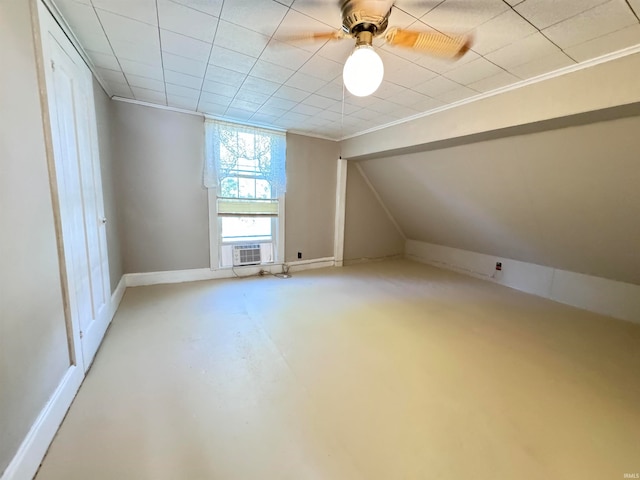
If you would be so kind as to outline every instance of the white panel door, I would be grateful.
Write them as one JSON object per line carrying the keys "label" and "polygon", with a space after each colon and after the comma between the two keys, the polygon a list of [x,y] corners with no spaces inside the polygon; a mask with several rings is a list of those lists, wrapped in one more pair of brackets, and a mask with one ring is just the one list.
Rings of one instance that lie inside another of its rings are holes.
{"label": "white panel door", "polygon": [[85,370],[89,367],[102,340],[110,319],[108,304],[110,297],[110,289],[106,243],[106,228],[104,215],[92,80],[90,71],[48,14],[44,15],[41,9],[41,23],[47,92],[56,178],[67,288],[69,295],[69,308],[74,334],[73,339],[80,344],[80,350],[75,346],[76,356],[80,356]]}

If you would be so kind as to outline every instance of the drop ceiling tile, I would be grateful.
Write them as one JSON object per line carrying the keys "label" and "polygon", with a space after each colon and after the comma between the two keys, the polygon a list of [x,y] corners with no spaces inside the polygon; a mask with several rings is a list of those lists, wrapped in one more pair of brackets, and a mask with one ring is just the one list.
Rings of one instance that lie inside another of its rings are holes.
{"label": "drop ceiling tile", "polygon": [[286,99],[277,97],[274,96],[267,100],[263,106],[263,107],[268,108],[275,108],[287,111],[294,107],[298,102]]}
{"label": "drop ceiling tile", "polygon": [[165,86],[164,81],[146,77],[144,77],[132,74],[127,74],[126,77],[128,82],[131,87],[137,87],[146,89],[153,90],[164,93],[165,91]]}
{"label": "drop ceiling tile", "polygon": [[328,26],[335,29],[340,27],[342,22],[340,10],[337,4],[330,3],[314,0],[296,0],[292,5],[292,9],[283,22],[283,26],[287,29],[292,32],[297,28],[304,32],[315,31],[326,31]]}
{"label": "drop ceiling tile", "polygon": [[395,6],[394,10],[399,10],[410,18],[418,19],[420,18],[437,6],[439,2],[417,2],[410,0],[398,0],[395,2]]}
{"label": "drop ceiling tile", "polygon": [[157,0],[158,10],[158,14],[161,28],[201,40],[209,43],[213,42],[218,22],[218,18],[213,16],[174,2],[170,0]]}
{"label": "drop ceiling tile", "polygon": [[115,14],[100,9],[96,9],[101,23],[106,33],[111,41],[119,41],[137,45],[141,44],[150,46],[159,49],[160,44],[159,39],[158,28],[152,25]]}
{"label": "drop ceiling tile", "polygon": [[325,44],[319,49],[317,51],[317,55],[337,62],[343,65],[353,50],[355,45],[352,39],[344,39],[337,41],[330,41]]}
{"label": "drop ceiling tile", "polygon": [[503,71],[495,75],[483,79],[468,85],[468,87],[479,92],[487,92],[521,81],[518,77],[508,72]]}
{"label": "drop ceiling tile", "polygon": [[435,97],[446,92],[453,90],[459,87],[459,84],[447,78],[442,76],[437,77],[417,86],[413,88],[413,90],[431,97]]}
{"label": "drop ceiling tile", "polygon": [[[232,103],[233,97],[218,93],[212,92],[205,92],[203,91],[200,98],[200,104],[205,103],[211,105],[215,105],[220,106],[226,108]],[[235,92],[232,94],[235,95]]]}
{"label": "drop ceiling tile", "polygon": [[201,88],[203,82],[203,78],[184,74],[179,72],[177,72],[170,70],[166,69],[164,70],[165,76],[165,82],[169,84],[179,85],[190,88],[199,89]]}
{"label": "drop ceiling tile", "polygon": [[331,81],[342,74],[343,65],[337,62],[321,57],[316,54],[298,70],[299,72],[327,81]]}
{"label": "drop ceiling tile", "polygon": [[166,52],[162,52],[162,56],[164,68],[180,72],[189,75],[203,77],[207,69],[207,65],[206,61],[198,61]]}
{"label": "drop ceiling tile", "polygon": [[399,106],[399,105],[390,101],[380,99],[380,100],[369,106],[370,110],[380,113],[389,114],[396,110]]}
{"label": "drop ceiling tile", "polygon": [[121,70],[113,70],[101,68],[96,68],[96,71],[101,78],[105,81],[109,83],[116,83],[127,84],[127,80]]}
{"label": "drop ceiling tile", "polygon": [[286,112],[281,118],[282,120],[295,122],[294,125],[297,124],[305,122],[308,118],[308,115],[301,114],[293,112]]}
{"label": "drop ceiling tile", "polygon": [[316,94],[312,94],[304,100],[304,104],[322,109],[328,108],[336,103],[336,100]]}
{"label": "drop ceiling tile", "polygon": [[137,100],[153,103],[155,104],[166,105],[166,96],[164,92],[157,92],[153,90],[149,90],[136,87],[131,87],[134,97]]}
{"label": "drop ceiling tile", "polygon": [[234,120],[239,122],[248,121],[255,112],[255,111],[251,110],[247,110],[238,108],[233,108],[229,107],[226,111],[224,115],[230,119],[230,120]]}
{"label": "drop ceiling tile", "polygon": [[157,21],[156,0],[137,0],[133,1],[127,0],[92,0],[94,7],[149,24],[153,25],[157,25]]}
{"label": "drop ceiling tile", "polygon": [[251,121],[257,123],[259,123],[267,126],[272,124],[272,122],[273,122],[279,118],[279,116],[276,116],[264,114],[257,112],[251,117]]}
{"label": "drop ceiling tile", "polygon": [[321,79],[304,74],[305,73],[295,72],[285,83],[285,85],[299,89],[308,92],[314,92],[325,85],[327,82]]}
{"label": "drop ceiling tile", "polygon": [[[238,87],[233,86],[209,80],[205,80],[202,88],[203,92],[212,93],[217,95],[221,95],[226,97],[233,98],[236,94],[238,90]],[[214,103],[213,100],[206,100]]]}
{"label": "drop ceiling tile", "polygon": [[396,116],[400,118],[405,118],[413,116],[419,113],[417,109],[403,106],[399,105],[397,105],[395,109],[394,109],[390,112],[388,112],[388,114]]}
{"label": "drop ceiling tile", "polygon": [[537,32],[509,45],[488,54],[486,58],[492,62],[506,69],[529,62],[536,59],[551,55],[560,51],[555,45],[540,33]]}
{"label": "drop ceiling tile", "polygon": [[166,89],[167,95],[169,94],[195,99],[197,100],[200,96],[200,89],[193,89],[186,87],[181,86],[172,84],[166,84]]}
{"label": "drop ceiling tile", "polygon": [[543,33],[559,46],[564,49],[593,39],[624,28],[637,23],[637,20],[623,1],[613,0],[545,29]]}
{"label": "drop ceiling tile", "polygon": [[216,34],[215,45],[219,46],[254,57],[258,58],[269,42],[269,37],[263,35],[243,27],[221,20],[219,23],[218,30]]}
{"label": "drop ceiling tile", "polygon": [[425,101],[429,99],[428,97],[418,92],[409,90],[390,97],[386,100],[407,107],[411,107],[416,104]]}
{"label": "drop ceiling tile", "polygon": [[340,114],[349,115],[361,109],[361,107],[344,102],[345,103],[337,103],[327,109],[331,111]]}
{"label": "drop ceiling tile", "polygon": [[287,109],[283,109],[265,105],[262,105],[258,111],[257,110],[257,114],[267,115],[270,116],[279,117],[281,116],[289,110]]}
{"label": "drop ceiling tile", "polygon": [[632,9],[634,10],[635,14],[636,15],[640,17],[640,0],[629,0],[629,3]]}
{"label": "drop ceiling tile", "polygon": [[246,77],[246,75],[234,71],[219,67],[209,65],[206,71],[205,79],[240,88]]}
{"label": "drop ceiling tile", "polygon": [[[427,99],[412,106],[412,108],[419,110],[420,112],[424,112],[429,111],[442,106],[444,103],[443,101],[435,98],[428,97]],[[398,112],[393,112],[396,113]]]}
{"label": "drop ceiling tile", "polygon": [[407,90],[407,88],[385,80],[384,79],[379,88],[372,95],[378,98],[386,99],[394,95],[398,94]]}
{"label": "drop ceiling tile", "polygon": [[239,89],[235,97],[236,100],[241,100],[257,104],[261,106],[269,99],[269,95],[267,95],[247,90],[243,87]]}
{"label": "drop ceiling tile", "polygon": [[299,69],[305,63],[310,59],[313,53],[309,52],[286,43],[273,40],[271,40],[264,51],[261,53],[260,60],[261,60],[284,67],[295,70]]}
{"label": "drop ceiling tile", "polygon": [[577,61],[580,62],[587,60],[615,51],[639,44],[640,44],[640,25],[635,24],[621,30],[608,34],[578,45],[565,49],[565,53]]}
{"label": "drop ceiling tile", "polygon": [[512,6],[515,6],[519,4],[524,2],[526,0],[504,0]]}
{"label": "drop ceiling tile", "polygon": [[129,60],[153,65],[162,66],[162,61],[159,44],[152,45],[140,43],[134,43],[127,41],[111,40],[111,45],[115,54],[119,60]]}
{"label": "drop ceiling tile", "polygon": [[453,33],[466,32],[473,29],[495,17],[507,10],[509,6],[501,0],[484,0],[480,2],[474,2],[470,3],[465,0],[446,0],[425,15],[420,18],[422,22],[440,31]]}
{"label": "drop ceiling tile", "polygon": [[282,98],[296,102],[300,102],[309,96],[309,92],[292,87],[291,86],[283,85],[273,94],[275,97]]}
{"label": "drop ceiling tile", "polygon": [[462,85],[466,85],[497,74],[504,70],[484,58],[479,58],[445,73],[444,76]]}
{"label": "drop ceiling tile", "polygon": [[211,51],[211,56],[208,62],[213,65],[222,67],[245,74],[249,73],[253,67],[257,59],[253,57],[215,45]]}
{"label": "drop ceiling tile", "polygon": [[339,84],[333,82],[325,85],[325,86],[317,90],[315,93],[322,96],[335,100],[342,100],[344,93],[344,88],[341,80]]}
{"label": "drop ceiling tile", "polygon": [[114,51],[113,50],[111,45],[102,31],[102,29],[93,34],[87,34],[82,36],[81,43],[85,50],[89,50],[105,54],[112,55]]}
{"label": "drop ceiling tile", "polygon": [[361,97],[348,94],[345,97],[345,103],[358,106],[362,108],[367,107],[379,101],[378,97],[370,96]]}
{"label": "drop ceiling tile", "polygon": [[341,114],[328,110],[323,110],[317,115],[318,117],[331,122],[340,122],[341,118]]}
{"label": "drop ceiling tile", "polygon": [[248,112],[255,113],[261,106],[261,104],[239,99],[235,97],[230,104],[229,109],[239,110],[243,110]]}
{"label": "drop ceiling tile", "polygon": [[80,4],[70,0],[56,2],[57,6],[76,36],[82,39],[82,45],[87,49],[103,53],[112,53],[107,37],[105,36],[100,22],[95,11],[91,5]]}
{"label": "drop ceiling tile", "polygon": [[170,106],[190,110],[196,110],[198,102],[198,99],[189,98],[171,94],[167,93],[167,105]]}
{"label": "drop ceiling tile", "polygon": [[245,90],[270,96],[279,88],[280,88],[281,84],[251,76],[247,76],[241,87]]}
{"label": "drop ceiling tile", "polygon": [[209,57],[212,47],[211,43],[202,41],[191,37],[175,33],[164,29],[160,29],[161,41],[161,47],[163,51],[195,60],[200,61],[206,61]]}
{"label": "drop ceiling tile", "polygon": [[422,83],[437,76],[435,72],[432,71],[413,63],[408,63],[399,68],[395,67],[387,68],[387,64],[385,62],[385,69],[384,80],[403,87],[410,88]]}
{"label": "drop ceiling tile", "polygon": [[223,117],[228,107],[217,104],[214,104],[200,101],[198,104],[197,111],[210,115],[216,116]]}
{"label": "drop ceiling tile", "polygon": [[162,81],[164,81],[163,71],[161,66],[149,65],[143,63],[126,60],[122,59],[120,62],[123,71],[125,75],[130,74],[136,75]]}
{"label": "drop ceiling tile", "polygon": [[478,95],[478,92],[464,86],[461,86],[455,89],[444,93],[438,96],[437,99],[442,101],[446,103],[452,103],[474,96]]}
{"label": "drop ceiling tile", "polygon": [[258,78],[273,81],[277,83],[283,83],[289,79],[295,72],[290,69],[261,60],[258,60],[250,72],[250,75]]}
{"label": "drop ceiling tile", "polygon": [[567,66],[575,64],[575,62],[565,54],[563,52],[559,52],[512,68],[510,72],[523,79],[529,78],[554,71]]}
{"label": "drop ceiling tile", "polygon": [[431,56],[425,54],[424,57],[416,62],[421,66],[437,73],[442,74],[453,69],[477,59],[481,57],[475,51],[468,51],[463,57],[455,60],[439,58]]}
{"label": "drop ceiling tile", "polygon": [[127,98],[133,98],[133,94],[131,91],[130,87],[126,84],[115,82],[105,82],[105,85],[109,94],[115,96]]}
{"label": "drop ceiling tile", "polygon": [[500,48],[518,41],[538,31],[519,15],[511,10],[508,10],[503,13],[478,27],[475,32],[476,43],[472,47],[474,51],[482,55],[485,55]]}
{"label": "drop ceiling tile", "polygon": [[291,109],[291,112],[303,114],[308,115],[315,115],[321,112],[323,110],[322,109],[308,105],[303,104],[299,104],[297,105]]}
{"label": "drop ceiling tile", "polygon": [[260,2],[259,6],[251,2],[244,0],[225,0],[220,17],[223,20],[239,25],[243,25],[264,35],[271,36],[275,32],[288,10],[287,7],[274,1],[270,2],[265,1]]}
{"label": "drop ceiling tile", "polygon": [[120,66],[116,58],[113,54],[109,54],[88,50],[86,52],[95,67],[103,68],[113,70],[120,70]]}
{"label": "drop ceiling tile", "polygon": [[[389,20],[389,27],[406,28],[410,27],[415,24],[416,24],[417,20],[415,19],[427,13],[427,11],[423,11],[421,15],[417,16],[418,17],[412,15],[405,11],[401,8],[393,8]],[[399,2],[396,2],[397,7]]]}
{"label": "drop ceiling tile", "polygon": [[588,0],[568,1],[546,0],[527,0],[517,5],[515,9],[538,29],[543,29],[579,14],[589,9],[606,2],[608,0]]}
{"label": "drop ceiling tile", "polygon": [[208,14],[215,17],[219,17],[221,11],[223,0],[170,0],[176,3],[185,6],[193,10],[204,13]]}

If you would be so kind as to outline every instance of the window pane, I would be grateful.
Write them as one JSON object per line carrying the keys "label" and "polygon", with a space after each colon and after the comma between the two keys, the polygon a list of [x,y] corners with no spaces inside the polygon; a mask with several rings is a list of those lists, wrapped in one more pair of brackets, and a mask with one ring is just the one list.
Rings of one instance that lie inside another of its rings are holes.
{"label": "window pane", "polygon": [[221,182],[221,191],[219,196],[227,198],[238,198],[238,179],[236,178],[226,177]]}
{"label": "window pane", "polygon": [[272,232],[272,218],[234,217],[221,217],[221,232],[223,242],[244,241],[256,241],[271,240]]}
{"label": "window pane", "polygon": [[239,178],[238,182],[239,186],[239,198],[256,198],[255,192],[256,186],[256,180],[251,178]]}
{"label": "window pane", "polygon": [[271,188],[269,182],[265,180],[256,180],[256,198],[267,199],[271,199]]}

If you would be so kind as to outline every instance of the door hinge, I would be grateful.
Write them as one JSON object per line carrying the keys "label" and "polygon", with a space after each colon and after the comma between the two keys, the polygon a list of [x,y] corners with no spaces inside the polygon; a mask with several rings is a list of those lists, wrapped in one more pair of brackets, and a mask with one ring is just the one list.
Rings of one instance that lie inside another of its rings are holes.
{"label": "door hinge", "polygon": [[79,334],[80,339],[84,338],[83,337],[83,331],[81,330],[80,329]]}
{"label": "door hinge", "polygon": [[55,64],[54,60],[51,60],[51,69],[54,70],[55,70]]}

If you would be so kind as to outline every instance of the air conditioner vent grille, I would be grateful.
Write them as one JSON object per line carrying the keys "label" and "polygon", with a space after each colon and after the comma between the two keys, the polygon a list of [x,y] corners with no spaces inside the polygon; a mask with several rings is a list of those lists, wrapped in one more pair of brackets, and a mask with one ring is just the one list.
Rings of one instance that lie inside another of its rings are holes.
{"label": "air conditioner vent grille", "polygon": [[234,266],[251,265],[257,265],[261,263],[261,249],[260,244],[250,244],[246,245],[238,245],[234,246],[233,256],[234,258],[233,262]]}

